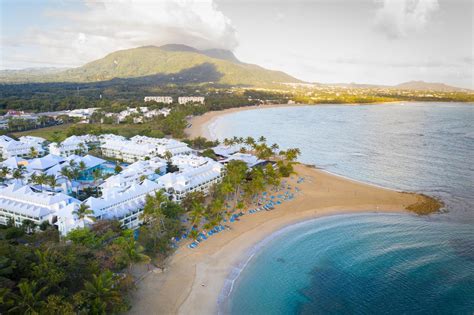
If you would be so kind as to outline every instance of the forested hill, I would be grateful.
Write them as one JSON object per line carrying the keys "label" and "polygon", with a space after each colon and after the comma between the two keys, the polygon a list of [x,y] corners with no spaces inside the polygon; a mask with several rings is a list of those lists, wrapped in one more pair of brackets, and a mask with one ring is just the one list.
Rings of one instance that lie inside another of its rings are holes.
{"label": "forested hill", "polygon": [[95,60],[80,67],[65,70],[54,73],[48,73],[32,76],[29,72],[22,76],[20,71],[16,71],[13,76],[7,71],[0,72],[0,83],[53,82],[92,82],[105,81],[117,78],[133,78],[146,77],[152,80],[154,75],[163,83],[176,83],[180,82],[191,83],[216,83],[230,85],[257,86],[283,82],[300,82],[299,80],[283,72],[268,70],[259,66],[240,62],[230,51],[214,49],[206,50],[198,50],[188,46],[172,44],[158,47],[154,46],[148,46],[114,52],[101,59]]}

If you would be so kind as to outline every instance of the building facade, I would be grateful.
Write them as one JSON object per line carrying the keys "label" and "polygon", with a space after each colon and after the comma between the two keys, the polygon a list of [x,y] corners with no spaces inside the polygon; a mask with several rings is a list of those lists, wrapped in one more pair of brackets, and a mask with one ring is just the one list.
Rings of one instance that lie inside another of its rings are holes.
{"label": "building facade", "polygon": [[191,103],[197,103],[204,104],[205,98],[200,96],[185,96],[183,97],[179,97],[178,99],[178,103],[182,105],[184,104]]}
{"label": "building facade", "polygon": [[173,98],[169,96],[148,96],[144,97],[144,102],[151,102],[151,101],[159,103],[170,104],[173,102]]}
{"label": "building facade", "polygon": [[38,225],[47,220],[51,224],[55,224],[57,220],[57,216],[56,212],[72,203],[78,203],[78,200],[65,194],[59,193],[40,192],[33,190],[30,186],[14,183],[0,189],[0,224],[6,225],[11,219],[16,226],[21,226],[24,220],[29,220]]}
{"label": "building facade", "polygon": [[39,156],[44,155],[44,150],[42,144],[38,143],[34,141],[29,141],[32,139],[26,138],[24,142],[15,140],[7,136],[2,135],[0,138],[0,155],[2,159],[7,159],[13,157],[23,157],[21,158],[31,157],[33,153]]}
{"label": "building facade", "polygon": [[157,182],[160,186],[172,199],[173,201],[180,202],[189,193],[199,191],[206,195],[209,193],[211,187],[221,181],[224,174],[224,166],[217,162],[209,162],[194,168],[186,168],[185,170],[175,173],[169,173],[159,178]]}

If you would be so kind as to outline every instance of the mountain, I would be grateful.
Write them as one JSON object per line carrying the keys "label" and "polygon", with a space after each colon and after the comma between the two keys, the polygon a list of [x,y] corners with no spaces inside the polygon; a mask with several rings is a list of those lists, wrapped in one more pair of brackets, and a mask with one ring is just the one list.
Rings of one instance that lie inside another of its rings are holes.
{"label": "mountain", "polygon": [[17,83],[33,81],[40,80],[44,77],[53,74],[59,73],[69,68],[42,67],[41,67],[39,68],[32,68],[5,70],[0,70],[0,83],[5,81],[6,82]]}
{"label": "mountain", "polygon": [[405,90],[430,91],[445,92],[472,92],[472,90],[455,87],[447,85],[443,83],[430,83],[422,81],[410,81],[395,85],[392,86],[388,85],[364,84],[352,83],[343,83],[325,84],[323,85],[337,87],[359,89],[382,89]]}
{"label": "mountain", "polygon": [[451,86],[441,83],[432,83],[421,81],[410,81],[408,82],[402,83],[392,87],[393,88],[397,89],[412,90],[434,91],[447,92],[458,92],[465,91],[463,92],[470,91],[470,90]]}
{"label": "mountain", "polygon": [[[147,46],[113,52],[101,59],[96,60],[79,67],[40,76],[24,76],[24,80],[28,82],[91,82],[106,81],[114,79],[122,79],[146,77],[149,82],[155,75],[162,84],[165,79],[172,83],[202,83],[211,82],[230,85],[257,86],[285,82],[302,82],[284,72],[268,70],[256,65],[243,63],[236,58],[232,52],[219,49],[200,50],[184,45],[172,44],[158,47],[154,46]],[[0,82],[9,82],[9,75],[2,71],[0,78]],[[19,82],[17,73],[15,82]]]}

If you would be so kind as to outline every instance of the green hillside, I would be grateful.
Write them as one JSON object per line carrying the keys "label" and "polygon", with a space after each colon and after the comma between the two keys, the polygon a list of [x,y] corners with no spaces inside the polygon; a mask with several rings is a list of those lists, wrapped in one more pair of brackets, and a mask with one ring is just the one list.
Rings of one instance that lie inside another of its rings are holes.
{"label": "green hillside", "polygon": [[167,79],[170,83],[183,81],[183,77],[187,77],[187,82],[210,82],[233,85],[248,85],[255,86],[271,84],[275,82],[300,82],[300,81],[282,72],[268,70],[255,65],[240,63],[230,51],[216,50],[210,50],[200,51],[184,45],[167,45],[162,47],[148,46],[114,52],[101,59],[86,64],[80,67],[38,77],[31,78],[27,81],[44,82],[90,82],[105,81],[117,78],[133,78],[160,75],[160,83]]}

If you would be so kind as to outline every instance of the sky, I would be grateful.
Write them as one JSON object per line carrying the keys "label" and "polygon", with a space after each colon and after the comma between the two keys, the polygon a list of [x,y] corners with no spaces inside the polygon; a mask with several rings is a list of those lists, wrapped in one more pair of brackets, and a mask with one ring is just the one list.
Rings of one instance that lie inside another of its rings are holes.
{"label": "sky", "polygon": [[308,82],[334,83],[360,83],[392,85],[413,80],[444,83],[461,87],[474,89],[473,72],[473,52],[474,48],[473,27],[474,9],[472,0],[255,0],[4,0],[0,0],[0,69],[17,69],[31,67],[73,67],[100,58],[113,51],[147,45],[161,45],[171,43],[186,44],[200,49],[219,48],[232,50],[240,60],[287,73]]}

